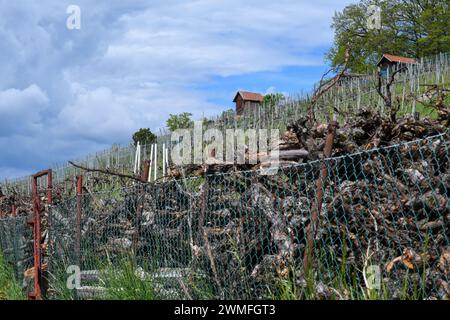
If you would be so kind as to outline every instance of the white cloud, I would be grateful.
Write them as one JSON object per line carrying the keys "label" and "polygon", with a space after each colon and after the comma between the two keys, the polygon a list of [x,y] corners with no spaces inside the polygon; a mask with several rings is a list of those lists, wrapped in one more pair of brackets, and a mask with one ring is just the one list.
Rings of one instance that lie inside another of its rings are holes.
{"label": "white cloud", "polygon": [[272,94],[276,93],[276,87],[272,86],[270,87],[268,87],[265,92],[264,94],[266,95],[268,94]]}
{"label": "white cloud", "polygon": [[22,90],[14,89],[9,89],[4,91],[0,91],[0,119],[3,119],[7,121],[1,121],[0,130],[0,135],[27,134],[35,133],[42,128],[42,112],[48,105],[49,101],[47,95],[36,85],[34,84]]}
{"label": "white cloud", "polygon": [[0,118],[0,149],[4,150],[0,159],[0,174],[24,172],[104,147],[115,142],[126,142],[134,131],[141,127],[160,128],[170,113],[191,112],[196,116],[216,114],[219,110],[207,100],[215,94],[193,89],[196,84],[207,83],[212,77],[244,75],[264,71],[275,71],[288,66],[321,65],[323,61],[316,50],[329,46],[333,33],[329,27],[334,10],[342,8],[349,0],[330,1],[318,0],[313,2],[293,0],[268,1],[208,0],[129,1],[99,2],[79,0],[77,4],[81,7],[81,30],[72,31],[66,30],[66,1],[15,2],[0,0]]}
{"label": "white cloud", "polygon": [[[275,2],[247,1],[218,1],[199,0],[190,2],[181,1],[161,4],[140,12],[122,15],[120,21],[126,31],[111,41],[104,57],[97,66],[106,79],[125,74],[140,78],[144,72],[146,77],[153,80],[178,81],[196,81],[212,75],[230,76],[255,72],[274,70],[287,66],[318,65],[323,63],[323,58],[314,54],[316,48],[329,45],[332,38],[332,31],[329,26],[333,12],[329,9],[329,3],[320,2],[313,5],[305,1],[279,1]],[[121,66],[120,72],[114,66]]]}
{"label": "white cloud", "polygon": [[202,97],[191,92],[167,88],[162,92],[156,87],[149,86],[135,89],[131,92],[114,93],[110,88],[102,87],[91,90],[76,86],[74,95],[76,100],[61,111],[56,120],[58,124],[54,129],[55,133],[64,132],[65,137],[81,137],[88,140],[102,142],[122,142],[125,136],[128,140],[137,128],[144,127],[160,128],[170,113],[179,113],[188,110],[199,118],[203,113],[204,109],[208,109],[208,105],[202,101]]}

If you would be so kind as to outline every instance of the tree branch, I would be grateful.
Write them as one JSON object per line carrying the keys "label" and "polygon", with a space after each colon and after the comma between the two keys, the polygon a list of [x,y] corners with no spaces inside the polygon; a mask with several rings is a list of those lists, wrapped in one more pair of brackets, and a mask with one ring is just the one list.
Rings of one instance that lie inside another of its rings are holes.
{"label": "tree branch", "polygon": [[407,66],[403,66],[393,72],[390,77],[385,86],[386,90],[386,94],[383,94],[382,89],[381,91],[382,83],[382,77],[380,72],[379,70],[377,74],[378,78],[378,81],[376,89],[378,93],[382,98],[384,101],[386,107],[390,109],[390,117],[393,123],[394,122],[396,121],[396,114],[398,110],[393,108],[392,101],[392,96],[391,87],[395,80],[395,76],[400,72],[408,68],[405,67]]}
{"label": "tree branch", "polygon": [[[348,46],[345,52],[345,60],[341,70],[334,78],[324,83],[320,83],[319,86],[314,93],[310,103],[308,117],[310,121],[315,121],[314,107],[320,97],[336,85],[336,84],[342,77],[347,69],[350,58],[350,49]],[[322,80],[325,75],[329,73],[332,70],[328,70],[322,77]],[[334,110],[337,111],[339,110]]]}
{"label": "tree branch", "polygon": [[135,176],[123,174],[111,171],[107,169],[105,170],[93,168],[89,168],[76,164],[71,161],[68,162],[68,163],[76,168],[83,170],[87,172],[96,172],[109,175],[116,176],[118,177],[131,179],[137,181],[137,182],[146,183],[146,181],[142,181],[141,178]]}

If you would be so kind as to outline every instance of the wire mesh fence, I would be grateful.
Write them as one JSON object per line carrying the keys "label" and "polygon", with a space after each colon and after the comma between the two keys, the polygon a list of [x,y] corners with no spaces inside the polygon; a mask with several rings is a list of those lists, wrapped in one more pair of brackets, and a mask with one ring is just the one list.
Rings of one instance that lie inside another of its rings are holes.
{"label": "wire mesh fence", "polygon": [[[91,192],[85,189],[78,196],[53,204],[48,217],[48,251],[45,258],[49,263],[49,293],[52,298],[78,298],[123,297],[128,288],[135,294],[138,287],[153,298],[210,299],[355,299],[379,298],[396,299],[449,299],[450,255],[449,232],[450,205],[449,200],[449,132],[437,136],[373,150],[280,168],[276,175],[268,176],[256,171],[231,172],[172,180],[163,183],[139,184],[124,189],[114,185],[102,192]],[[66,284],[68,266],[78,266],[82,272],[81,283],[77,290],[68,290]]]}
{"label": "wire mesh fence", "polygon": [[16,279],[21,283],[24,281],[24,272],[28,269],[33,266],[33,237],[32,230],[27,226],[26,217],[8,217],[0,219],[0,249],[6,261],[8,261],[13,267]]}

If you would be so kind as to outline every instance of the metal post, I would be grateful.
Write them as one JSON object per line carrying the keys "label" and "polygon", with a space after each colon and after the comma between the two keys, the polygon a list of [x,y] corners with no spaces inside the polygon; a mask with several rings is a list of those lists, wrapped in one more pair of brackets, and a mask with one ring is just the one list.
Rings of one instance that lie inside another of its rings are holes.
{"label": "metal post", "polygon": [[28,300],[40,300],[42,297],[42,272],[41,249],[41,232],[40,199],[38,191],[38,178],[42,177],[47,175],[47,200],[49,205],[51,205],[53,200],[52,197],[52,169],[39,172],[32,177],[32,186],[33,208],[33,215],[32,220],[28,223],[33,226],[33,243],[34,251],[33,249],[34,267],[34,292],[28,294]]}
{"label": "metal post", "polygon": [[28,297],[31,300],[40,300],[41,296],[41,277],[40,244],[40,204],[39,195],[37,189],[37,178],[36,175],[33,179],[32,191],[33,195],[33,217],[32,221],[33,231],[33,248],[34,270],[34,292],[29,294]]}

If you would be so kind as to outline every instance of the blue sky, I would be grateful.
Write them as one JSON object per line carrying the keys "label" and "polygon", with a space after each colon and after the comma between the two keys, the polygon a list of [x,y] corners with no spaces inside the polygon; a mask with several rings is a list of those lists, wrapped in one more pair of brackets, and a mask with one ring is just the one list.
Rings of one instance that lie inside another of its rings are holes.
{"label": "blue sky", "polygon": [[[330,27],[332,15],[354,1],[346,0],[313,1],[293,0],[268,1],[262,0],[239,0],[94,1],[50,1],[0,0],[0,179],[22,176],[66,160],[109,147],[113,143],[129,144],[131,134],[141,127],[149,127],[155,131],[164,125],[168,115],[188,111],[196,117],[213,115],[231,107],[234,93],[241,89],[263,92],[280,92],[294,94],[309,90],[327,68],[324,61],[324,54],[332,44],[333,32]],[[66,28],[67,8],[71,3],[81,7],[81,30],[70,30]]]}

